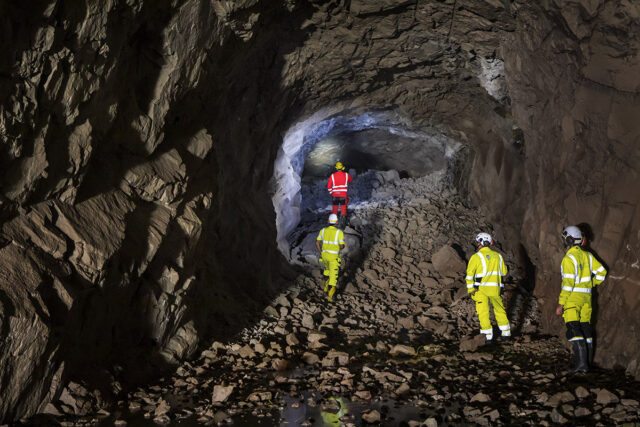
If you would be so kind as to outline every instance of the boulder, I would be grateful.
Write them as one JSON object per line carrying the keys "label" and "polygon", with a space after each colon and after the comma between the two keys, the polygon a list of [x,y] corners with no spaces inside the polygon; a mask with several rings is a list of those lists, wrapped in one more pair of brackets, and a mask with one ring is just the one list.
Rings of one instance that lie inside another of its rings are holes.
{"label": "boulder", "polygon": [[381,418],[381,417],[380,413],[376,410],[371,410],[362,414],[362,419],[366,422],[371,424],[380,422]]}
{"label": "boulder", "polygon": [[464,274],[466,267],[465,261],[461,259],[457,251],[452,246],[442,246],[432,257],[432,263],[436,271],[442,276],[456,277]]}
{"label": "boulder", "polygon": [[309,314],[304,314],[302,318],[302,326],[303,326],[308,329],[314,329],[315,325],[315,323],[313,317]]}
{"label": "boulder", "polygon": [[492,399],[486,394],[481,392],[479,392],[472,397],[470,401],[473,402],[488,402]]}
{"label": "boulder", "polygon": [[602,389],[597,393],[596,402],[605,406],[613,403],[617,403],[620,401],[619,400],[618,396],[611,392],[606,389]]}
{"label": "boulder", "polygon": [[472,337],[463,337],[460,342],[459,349],[462,352],[471,352],[476,350],[480,347],[486,343],[486,339],[484,335],[480,334]]}
{"label": "boulder", "polygon": [[306,364],[311,365],[319,363],[320,361],[319,357],[315,354],[310,352],[306,352],[302,355],[302,359]]}
{"label": "boulder", "polygon": [[394,346],[393,347],[389,352],[392,356],[396,356],[400,355],[407,356],[415,356],[416,354],[414,347],[398,344]]}
{"label": "boulder", "polygon": [[212,403],[220,403],[226,401],[229,396],[230,396],[234,389],[233,385],[226,386],[222,385],[215,385],[213,390],[212,397]]}

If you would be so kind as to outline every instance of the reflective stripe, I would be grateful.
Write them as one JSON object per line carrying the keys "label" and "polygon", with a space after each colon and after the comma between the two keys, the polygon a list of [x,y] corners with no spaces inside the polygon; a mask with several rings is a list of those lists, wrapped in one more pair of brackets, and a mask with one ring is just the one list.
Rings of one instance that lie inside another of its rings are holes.
{"label": "reflective stripe", "polygon": [[570,292],[586,293],[590,293],[592,292],[591,288],[587,288],[573,287],[563,286],[562,289]]}
{"label": "reflective stripe", "polygon": [[348,178],[346,173],[344,173],[344,176],[345,180],[344,184],[340,184],[336,185],[335,178],[335,173],[331,175],[332,186],[333,187],[329,189],[329,191],[332,195],[334,192],[343,192],[347,190],[348,188]]}
{"label": "reflective stripe", "polygon": [[497,273],[501,276],[503,276],[502,272],[503,268],[503,259],[502,255],[499,255],[500,263],[500,271]]}
{"label": "reflective stripe", "polygon": [[501,286],[501,284],[496,282],[482,282],[477,285],[482,286],[496,287]]}
{"label": "reflective stripe", "polygon": [[575,282],[577,283],[582,283],[591,282],[591,277],[584,277],[580,278],[580,279]]}
{"label": "reflective stripe", "polygon": [[465,280],[471,280],[471,281],[473,280],[473,276],[467,276],[466,275]]}
{"label": "reflective stripe", "polygon": [[508,331],[503,331],[502,334],[502,336],[511,336],[511,334],[510,330],[506,330]]}
{"label": "reflective stripe", "polygon": [[585,293],[591,293],[592,291],[592,289],[590,288],[584,288],[574,287],[572,291],[574,292]]}
{"label": "reflective stripe", "polygon": [[574,337],[569,340],[570,341],[577,341],[584,340],[584,337]]}
{"label": "reflective stripe", "polygon": [[590,253],[588,253],[589,263],[589,271],[590,273],[589,275],[590,277],[592,273],[593,275],[593,271],[592,260],[593,262],[592,254]]}
{"label": "reflective stripe", "polygon": [[600,280],[601,281],[605,280],[606,276],[604,276],[596,275],[595,278],[596,280]]}
{"label": "reflective stripe", "polygon": [[470,289],[474,287],[474,285],[473,284],[469,284],[468,286],[467,284],[467,288]]}
{"label": "reflective stripe", "polygon": [[601,266],[601,267],[594,271],[593,273],[598,273],[604,271],[604,266]]}
{"label": "reflective stripe", "polygon": [[488,272],[487,271],[486,276],[498,275],[501,275],[499,271],[490,271],[492,272]]}
{"label": "reflective stripe", "polygon": [[573,255],[569,254],[566,255],[572,260],[572,261],[574,265],[574,279],[576,282],[577,283],[579,279],[579,274],[578,265],[577,261]]}
{"label": "reflective stripe", "polygon": [[479,252],[477,253],[481,261],[483,269],[482,275],[476,275],[476,277],[484,278],[487,274],[487,266],[486,261],[482,253]]}
{"label": "reflective stripe", "polygon": [[481,330],[480,333],[483,334],[491,334],[492,336],[493,330],[494,329],[484,329],[486,330]]}
{"label": "reflective stripe", "polygon": [[508,324],[506,325],[504,325],[500,326],[499,324],[499,329],[502,331],[509,331],[510,329],[510,325]]}
{"label": "reflective stripe", "polygon": [[591,338],[586,338],[586,342],[588,343],[592,343],[593,341],[593,339]]}
{"label": "reflective stripe", "polygon": [[319,236],[322,240],[323,244],[322,249],[322,253],[335,254],[339,254],[340,244],[344,242],[344,239],[340,239],[341,230],[335,228],[335,233],[332,240],[328,240],[325,236],[325,231],[328,227],[322,229]]}
{"label": "reflective stripe", "polygon": [[570,274],[563,274],[562,277],[565,278],[570,279],[574,279],[575,277],[574,275]]}

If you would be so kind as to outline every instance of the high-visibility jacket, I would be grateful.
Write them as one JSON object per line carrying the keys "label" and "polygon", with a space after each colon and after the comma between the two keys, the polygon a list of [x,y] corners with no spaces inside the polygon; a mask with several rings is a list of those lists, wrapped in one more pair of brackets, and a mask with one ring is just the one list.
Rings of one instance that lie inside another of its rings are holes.
{"label": "high-visibility jacket", "polygon": [[507,274],[507,268],[504,262],[502,255],[488,247],[483,247],[470,258],[467,268],[467,272],[465,280],[468,292],[472,293],[474,289],[474,285],[478,286],[478,290],[489,296],[497,296],[500,292],[500,288],[504,286],[501,278]]}
{"label": "high-visibility jacket", "polygon": [[607,272],[603,265],[589,252],[584,250],[578,246],[572,246],[567,252],[561,263],[562,287],[559,298],[559,304],[564,306],[568,302],[583,302],[590,301],[592,289],[604,281],[606,276]]}
{"label": "high-visibility jacket", "polygon": [[329,226],[322,229],[319,233],[317,239],[318,241],[322,241],[322,256],[325,258],[329,258],[338,257],[340,249],[340,245],[344,243],[344,232],[333,226]]}
{"label": "high-visibility jacket", "polygon": [[334,197],[347,197],[348,183],[353,181],[351,176],[347,173],[343,171],[337,171],[330,176],[327,184],[327,188],[330,194]]}

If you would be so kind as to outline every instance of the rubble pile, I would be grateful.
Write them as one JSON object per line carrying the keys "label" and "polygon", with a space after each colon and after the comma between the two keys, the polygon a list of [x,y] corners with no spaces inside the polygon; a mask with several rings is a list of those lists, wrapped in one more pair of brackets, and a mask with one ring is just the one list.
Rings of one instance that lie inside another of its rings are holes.
{"label": "rubble pile", "polygon": [[[570,373],[571,356],[560,339],[536,335],[537,318],[535,309],[523,318],[523,325],[511,325],[521,332],[509,343],[487,346],[477,337],[478,326],[473,303],[468,297],[464,280],[465,259],[473,253],[472,238],[477,231],[491,229],[474,210],[465,206],[452,189],[429,190],[419,180],[405,179],[380,186],[381,191],[412,196],[394,198],[388,204],[372,203],[355,207],[345,231],[359,242],[344,261],[336,303],[327,303],[322,288],[323,280],[319,266],[296,278],[295,284],[266,307],[260,320],[228,343],[215,342],[195,360],[186,363],[151,387],[123,393],[116,406],[78,418],[60,415],[63,425],[107,419],[119,425],[147,419],[149,423],[170,424],[182,419],[205,425],[232,423],[242,425],[289,423],[296,425],[339,423],[346,425],[406,423],[413,426],[470,423],[483,425],[527,423],[546,426],[555,423],[590,423],[602,425],[640,420],[639,383],[603,369],[583,376]],[[519,270],[512,267],[512,279],[507,286],[506,305],[518,291]],[[67,403],[55,407],[62,412],[72,406],[68,392]],[[504,253],[507,264],[514,267],[513,254]]]}

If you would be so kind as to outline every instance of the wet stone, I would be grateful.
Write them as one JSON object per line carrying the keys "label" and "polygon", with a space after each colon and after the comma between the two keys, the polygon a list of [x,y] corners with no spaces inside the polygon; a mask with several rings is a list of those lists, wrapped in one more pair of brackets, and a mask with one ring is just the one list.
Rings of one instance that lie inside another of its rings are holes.
{"label": "wet stone", "polygon": [[398,355],[407,356],[413,356],[417,353],[413,347],[405,345],[397,344],[388,352],[393,356],[400,356]]}

